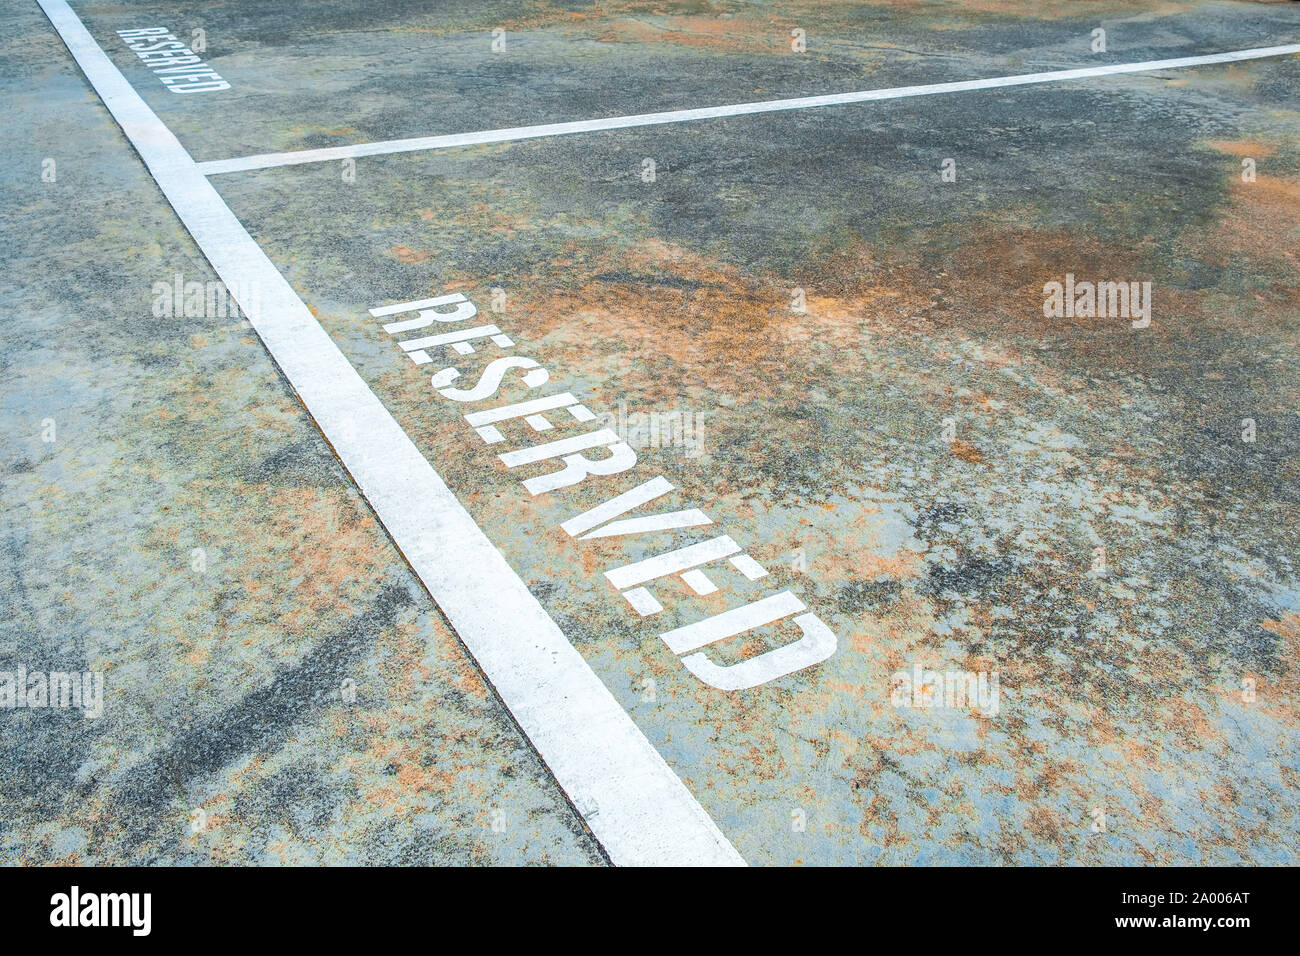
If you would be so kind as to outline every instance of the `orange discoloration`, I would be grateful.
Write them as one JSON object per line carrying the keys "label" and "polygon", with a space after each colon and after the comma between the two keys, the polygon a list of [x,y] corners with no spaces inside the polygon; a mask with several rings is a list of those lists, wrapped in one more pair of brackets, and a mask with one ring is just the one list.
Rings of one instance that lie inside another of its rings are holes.
{"label": "orange discoloration", "polygon": [[714,19],[696,16],[660,16],[651,21],[622,18],[604,22],[595,38],[602,42],[646,44],[664,43],[694,48],[774,54],[788,52],[790,48],[790,28],[773,24],[747,23],[739,19]]}
{"label": "orange discoloration", "polygon": [[1238,157],[1266,158],[1275,155],[1276,148],[1257,140],[1208,140],[1205,144],[1219,151]]}
{"label": "orange discoloration", "polygon": [[1286,613],[1279,620],[1265,619],[1260,623],[1263,628],[1282,637],[1286,643],[1287,650],[1286,657],[1292,661],[1300,661],[1300,614],[1292,613]]}
{"label": "orange discoloration", "polygon": [[[1215,227],[1196,250],[1208,261],[1226,265],[1232,255],[1247,255],[1277,268],[1300,269],[1300,242],[1295,241],[1300,221],[1300,178],[1280,176],[1262,172],[1254,183],[1242,182],[1239,175],[1232,175],[1230,190],[1231,206],[1218,217]],[[1294,306],[1300,302],[1300,288],[1293,282],[1274,286],[1269,292]]]}
{"label": "orange discoloration", "polygon": [[405,263],[412,264],[419,264],[427,261],[432,254],[426,250],[414,250],[404,246],[398,246],[391,249],[391,254],[396,258]]}
{"label": "orange discoloration", "polygon": [[[1096,16],[1126,14],[1132,13],[1132,5],[1121,0],[1090,0],[1084,4],[1076,0],[956,0],[940,0],[941,11],[967,15],[975,13],[1004,17],[1033,18],[1051,20],[1071,18],[1086,14]],[[1160,0],[1143,8],[1143,15],[1162,16],[1188,11],[1195,5],[1191,2],[1179,2],[1175,0]],[[932,12],[935,6],[934,0],[875,0],[875,4],[912,8],[922,12]]]}

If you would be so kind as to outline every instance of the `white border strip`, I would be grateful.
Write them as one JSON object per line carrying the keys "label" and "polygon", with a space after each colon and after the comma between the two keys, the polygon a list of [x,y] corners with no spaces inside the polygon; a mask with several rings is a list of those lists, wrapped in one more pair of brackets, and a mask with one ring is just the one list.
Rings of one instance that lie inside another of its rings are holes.
{"label": "white border strip", "polygon": [[260,300],[245,308],[253,327],[405,556],[613,862],[623,865],[743,865],[743,860],[480,529],[198,169],[187,151],[140,97],[97,44],[65,0],[37,0],[220,278],[232,289],[260,287]]}
{"label": "white border strip", "polygon": [[505,142],[534,138],[655,125],[909,97],[1043,83],[1234,62],[1300,53],[1300,43],[1197,56],[961,81],[747,103],[485,131],[394,140],[345,146],[274,153],[198,163],[199,172],[209,175],[368,156]]}

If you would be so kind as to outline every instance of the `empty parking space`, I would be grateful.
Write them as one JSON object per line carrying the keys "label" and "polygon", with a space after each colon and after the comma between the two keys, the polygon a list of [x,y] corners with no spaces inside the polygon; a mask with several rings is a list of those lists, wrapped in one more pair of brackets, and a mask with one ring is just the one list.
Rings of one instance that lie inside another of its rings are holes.
{"label": "empty parking space", "polygon": [[[294,24],[283,10],[48,3],[47,11],[189,230],[358,489],[591,832],[615,862],[978,864],[1280,862],[1294,858],[1296,584],[1296,239],[1300,17],[1288,4],[1190,3],[1141,14],[1101,8],[1089,19],[1056,4],[1016,21],[978,4],[919,13],[893,4],[688,10],[673,4],[595,10],[316,10]],[[1249,58],[666,122],[344,156],[327,150],[420,137],[1275,48]],[[231,88],[179,92],[119,32],[166,28],[218,77]],[[201,165],[269,153],[287,157],[240,168]]]}

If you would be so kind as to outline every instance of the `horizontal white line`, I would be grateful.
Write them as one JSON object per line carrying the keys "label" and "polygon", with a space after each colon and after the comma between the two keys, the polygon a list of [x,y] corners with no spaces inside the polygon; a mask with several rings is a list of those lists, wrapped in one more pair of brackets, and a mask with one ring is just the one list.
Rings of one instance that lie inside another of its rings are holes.
{"label": "horizontal white line", "polygon": [[739,855],[484,534],[195,165],[189,154],[108,59],[64,0],[39,0],[46,14],[216,272],[230,289],[260,288],[260,298],[238,303],[389,533],[614,863],[743,865]]}
{"label": "horizontal white line", "polygon": [[742,550],[729,535],[722,535],[608,571],[605,575],[611,584],[620,591],[633,586],[644,584],[656,578],[683,571],[702,564],[738,553]]}
{"label": "horizontal white line", "polygon": [[946,93],[1064,81],[1120,74],[1145,72],[1233,62],[1300,53],[1300,44],[1285,45],[1179,58],[980,79],[775,100],[466,133],[393,140],[344,146],[263,154],[197,164],[200,172],[208,175],[377,155],[450,148],[616,129],[656,125]]}
{"label": "horizontal white line", "polygon": [[787,590],[758,601],[664,633],[661,637],[670,650],[679,655],[694,651],[715,642],[741,633],[752,628],[772,623],[783,618],[806,610],[804,603]]}

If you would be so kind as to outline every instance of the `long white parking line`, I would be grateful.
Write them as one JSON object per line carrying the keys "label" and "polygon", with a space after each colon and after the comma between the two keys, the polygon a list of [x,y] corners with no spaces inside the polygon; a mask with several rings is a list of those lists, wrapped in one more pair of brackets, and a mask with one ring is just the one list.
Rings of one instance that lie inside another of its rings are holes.
{"label": "long white parking line", "polygon": [[505,561],[198,169],[190,155],[104,54],[65,0],[37,0],[220,278],[232,289],[260,288],[260,301],[240,302],[259,336],[409,562],[614,863],[629,865],[682,864],[739,865],[740,856]]}
{"label": "long white parking line", "polygon": [[766,101],[466,133],[393,140],[345,146],[265,154],[199,163],[199,172],[209,175],[386,154],[450,148],[617,129],[656,125],[910,97],[1053,82],[1226,63],[1300,53],[1300,43],[1213,54],[1047,72]]}

